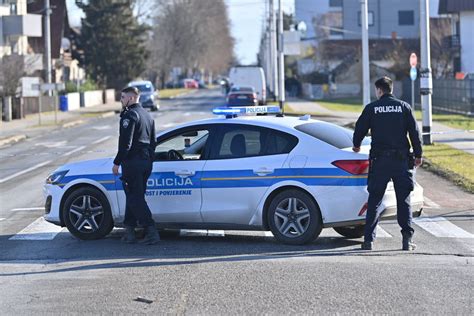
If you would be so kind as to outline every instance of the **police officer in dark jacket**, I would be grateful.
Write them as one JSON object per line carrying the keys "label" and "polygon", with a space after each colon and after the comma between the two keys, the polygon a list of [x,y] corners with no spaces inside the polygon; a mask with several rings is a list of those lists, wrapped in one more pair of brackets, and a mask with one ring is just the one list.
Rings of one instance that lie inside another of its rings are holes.
{"label": "police officer in dark jacket", "polygon": [[[422,148],[419,130],[410,105],[392,96],[393,86],[392,80],[386,76],[375,82],[375,89],[378,100],[367,105],[357,121],[353,137],[353,151],[359,152],[362,141],[370,129],[372,138],[370,154],[370,165],[367,188],[369,193],[364,239],[362,249],[371,251],[375,237],[375,231],[378,221],[377,209],[380,204],[385,193],[386,187],[389,181],[393,180],[397,203],[397,220],[402,229],[402,250],[414,250],[416,246],[412,241],[414,230],[412,226],[412,217],[410,199],[410,193],[414,189],[413,168],[422,165]],[[413,153],[409,150],[412,145]]]}
{"label": "police officer in dark jacket", "polygon": [[122,240],[128,243],[136,243],[135,230],[137,223],[144,227],[146,231],[145,237],[142,242],[146,244],[156,244],[160,239],[149,208],[145,199],[147,181],[152,171],[152,165],[156,141],[154,121],[146,110],[138,103],[139,97],[139,90],[134,87],[128,87],[122,90],[121,97],[122,109],[120,124],[120,131],[118,152],[114,160],[114,165],[112,170],[115,176],[119,174],[119,166],[122,166],[122,176],[121,178],[126,197],[126,205],[124,223],[126,232]]}

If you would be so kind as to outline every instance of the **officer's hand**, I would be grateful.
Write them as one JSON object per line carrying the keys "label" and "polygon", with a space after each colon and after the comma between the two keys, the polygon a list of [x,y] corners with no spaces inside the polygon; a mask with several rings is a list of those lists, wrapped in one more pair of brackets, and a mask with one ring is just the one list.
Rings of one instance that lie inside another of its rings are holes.
{"label": "officer's hand", "polygon": [[415,166],[416,168],[422,165],[423,161],[423,159],[421,158],[415,158]]}
{"label": "officer's hand", "polygon": [[355,152],[360,152],[360,147],[352,147],[352,150]]}
{"label": "officer's hand", "polygon": [[115,165],[115,163],[112,169],[112,171],[114,175],[118,175],[119,173],[119,165]]}

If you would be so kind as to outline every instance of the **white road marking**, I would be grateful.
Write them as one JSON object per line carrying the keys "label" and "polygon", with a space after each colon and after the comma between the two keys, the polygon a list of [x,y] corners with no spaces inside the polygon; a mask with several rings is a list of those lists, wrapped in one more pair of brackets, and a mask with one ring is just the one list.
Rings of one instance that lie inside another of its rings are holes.
{"label": "white road marking", "polygon": [[52,162],[52,160],[48,160],[48,161],[43,162],[34,166],[21,171],[7,177],[2,179],[0,179],[0,184],[12,179],[16,177],[24,174],[39,168],[44,166]]}
{"label": "white road marking", "polygon": [[36,143],[35,146],[43,146],[49,148],[55,148],[64,146],[67,142],[68,141],[60,141],[56,142],[44,142]]}
{"label": "white road marking", "polygon": [[274,236],[271,231],[265,231],[264,234],[265,237],[274,237]]}
{"label": "white road marking", "polygon": [[33,207],[29,208],[16,208],[11,210],[12,212],[21,211],[38,211],[43,210],[44,212],[45,208],[43,207]]}
{"label": "white road marking", "polygon": [[376,232],[377,239],[378,238],[391,238],[394,237],[387,232],[379,225],[377,225]]}
{"label": "white road marking", "polygon": [[111,128],[111,125],[104,125],[106,126],[101,126],[93,127],[93,129],[98,130],[103,130]]}
{"label": "white road marking", "polygon": [[87,147],[85,146],[82,146],[78,147],[62,155],[64,156],[68,156],[72,155],[72,154],[84,149],[85,148]]}
{"label": "white road marking", "polygon": [[426,207],[433,208],[441,208],[441,206],[427,197],[425,195],[424,198],[424,205],[426,205]]}
{"label": "white road marking", "polygon": [[63,229],[62,227],[46,222],[43,217],[40,217],[21,231],[15,235],[9,238],[9,240],[51,240],[55,238],[57,234],[61,232]]}
{"label": "white road marking", "polygon": [[99,139],[91,143],[93,144],[97,144],[107,140],[112,137],[110,136],[106,136],[104,137]]}
{"label": "white road marking", "polygon": [[5,220],[5,218],[0,218],[0,222],[1,221]]}
{"label": "white road marking", "polygon": [[427,217],[423,218],[418,218],[413,220],[415,224],[425,230],[429,233],[437,237],[452,238],[474,238],[474,234],[468,232],[455,225],[446,219],[442,217]]}

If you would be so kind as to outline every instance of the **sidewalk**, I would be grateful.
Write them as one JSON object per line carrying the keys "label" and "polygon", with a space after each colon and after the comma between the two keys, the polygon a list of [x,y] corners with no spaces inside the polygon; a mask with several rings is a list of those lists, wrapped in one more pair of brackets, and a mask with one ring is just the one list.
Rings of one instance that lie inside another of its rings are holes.
{"label": "sidewalk", "polygon": [[[335,122],[340,125],[345,125],[356,121],[360,114],[354,112],[332,111],[327,109],[315,102],[297,99],[291,99],[286,102],[294,114],[312,114],[314,118],[323,120],[327,119]],[[474,133],[472,133],[450,127],[440,123],[433,121],[432,129],[433,135],[433,139],[435,142],[444,143],[450,146],[474,155]],[[421,131],[422,122],[418,121],[420,129]],[[436,134],[438,133],[444,133],[442,134]]]}
{"label": "sidewalk", "polygon": [[110,103],[79,109],[73,111],[61,112],[62,111],[41,113],[41,126],[39,123],[39,115],[35,114],[27,115],[25,119],[13,120],[8,122],[0,121],[0,147],[12,143],[36,136],[44,133],[50,130],[60,128],[69,128],[86,122],[88,119],[96,117],[106,117],[115,115],[121,108],[120,103],[115,101]]}

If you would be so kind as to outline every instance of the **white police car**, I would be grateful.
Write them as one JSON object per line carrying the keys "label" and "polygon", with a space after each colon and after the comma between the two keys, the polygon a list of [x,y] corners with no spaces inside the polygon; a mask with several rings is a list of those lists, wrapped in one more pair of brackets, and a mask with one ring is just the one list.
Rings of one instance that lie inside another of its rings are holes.
{"label": "white police car", "polygon": [[[247,116],[228,118],[220,117],[190,122],[163,132],[159,134],[152,174],[148,181],[146,195],[147,201],[159,228],[258,230],[271,230],[278,241],[291,244],[304,244],[317,238],[323,228],[332,227],[343,236],[353,238],[362,237],[368,194],[366,188],[368,165],[369,139],[365,140],[361,153],[352,153],[352,131],[324,121],[313,120],[308,117]],[[120,178],[112,174],[112,158],[68,164],[60,167],[49,176],[44,188],[46,199],[45,220],[68,228],[71,233],[81,239],[95,239],[104,237],[116,226],[121,226],[125,209],[125,196]],[[393,218],[396,213],[396,199],[393,187],[390,183],[379,209],[384,219]],[[420,215],[423,203],[423,189],[417,184],[411,196],[414,217]],[[268,110],[275,111],[275,107],[252,107],[233,109],[217,109],[215,114],[231,114],[248,111],[257,112]]]}

